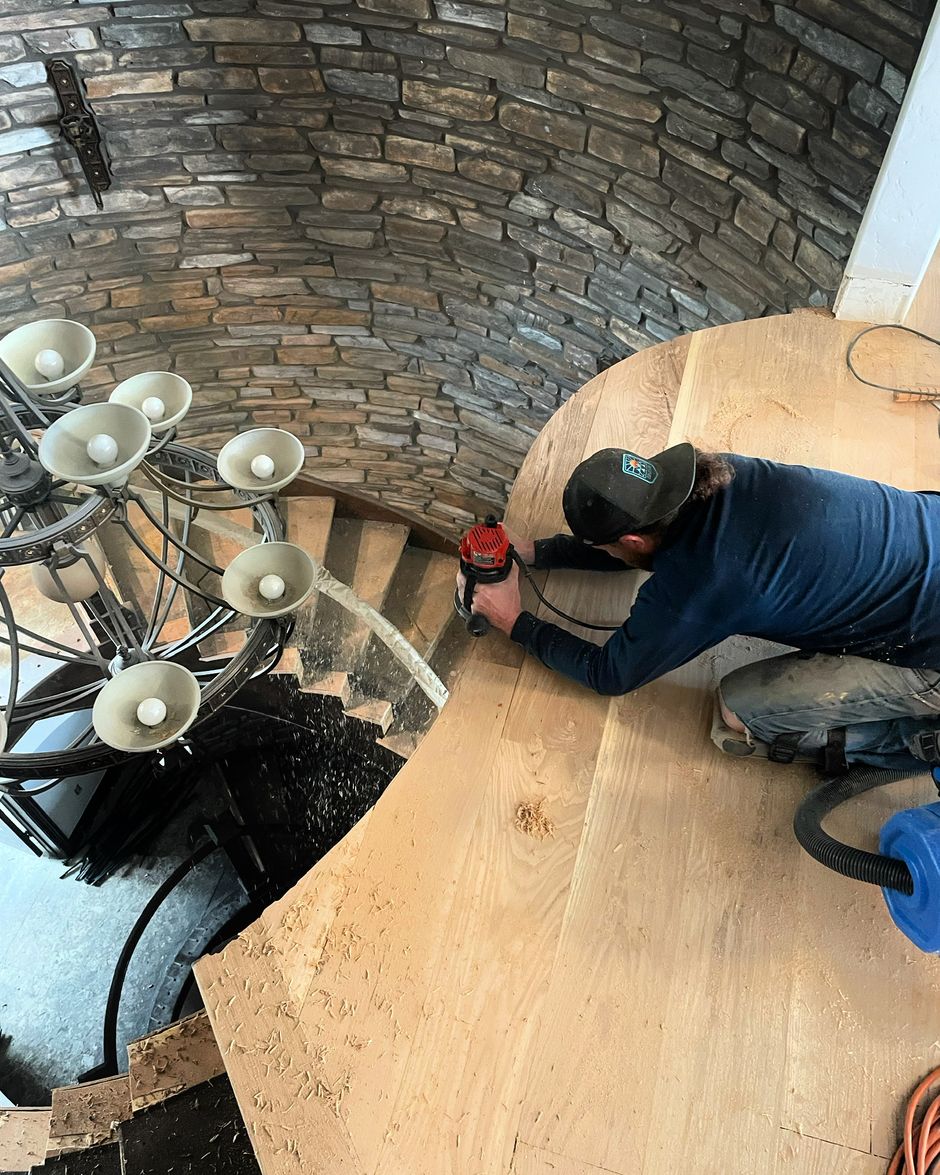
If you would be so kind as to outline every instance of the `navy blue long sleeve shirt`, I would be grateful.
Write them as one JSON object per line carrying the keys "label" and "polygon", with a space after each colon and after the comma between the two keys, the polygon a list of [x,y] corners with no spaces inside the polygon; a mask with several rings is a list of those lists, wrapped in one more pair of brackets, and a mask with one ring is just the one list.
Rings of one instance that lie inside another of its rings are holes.
{"label": "navy blue long sleeve shirt", "polygon": [[[940,670],[940,495],[933,492],[910,492],[844,474],[729,454],[735,479],[706,502],[690,502],[653,557],[653,574],[641,588],[625,624],[601,648],[523,611],[510,636],[547,666],[605,695],[624,694],[667,673],[733,634],[763,638],[805,650],[861,656],[903,666]],[[624,564],[569,537],[559,536],[536,544],[536,567],[626,571]]]}

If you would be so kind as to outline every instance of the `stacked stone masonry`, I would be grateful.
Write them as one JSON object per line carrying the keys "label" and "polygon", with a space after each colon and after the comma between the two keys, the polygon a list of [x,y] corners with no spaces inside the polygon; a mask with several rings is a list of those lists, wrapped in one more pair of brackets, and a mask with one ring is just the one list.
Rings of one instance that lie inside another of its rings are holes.
{"label": "stacked stone masonry", "polygon": [[[699,327],[831,301],[894,125],[930,14],[930,3],[910,0],[347,0],[305,3],[276,0],[11,0],[0,18],[0,331],[40,317],[73,317],[91,326],[99,339],[98,363],[84,384],[92,398],[143,369],[173,369],[194,383],[195,405],[183,434],[217,446],[238,429],[276,423],[303,438],[312,474],[354,486],[453,529],[503,503],[522,458],[543,423],[587,378],[637,349]],[[113,159],[115,183],[99,213],[59,132],[43,60],[65,55],[83,76]]]}

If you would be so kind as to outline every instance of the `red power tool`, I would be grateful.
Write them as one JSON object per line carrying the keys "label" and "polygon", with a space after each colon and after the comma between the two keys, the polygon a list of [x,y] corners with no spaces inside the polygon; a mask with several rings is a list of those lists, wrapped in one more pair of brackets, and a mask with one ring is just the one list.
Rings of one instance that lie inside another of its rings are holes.
{"label": "red power tool", "polygon": [[515,557],[515,551],[504,528],[494,515],[489,515],[482,524],[478,524],[465,534],[461,540],[459,551],[461,572],[467,578],[462,600],[459,591],[455,591],[454,605],[458,613],[466,623],[468,631],[475,636],[485,635],[491,627],[487,618],[481,614],[472,614],[472,600],[477,584],[489,585],[502,582],[510,575]]}

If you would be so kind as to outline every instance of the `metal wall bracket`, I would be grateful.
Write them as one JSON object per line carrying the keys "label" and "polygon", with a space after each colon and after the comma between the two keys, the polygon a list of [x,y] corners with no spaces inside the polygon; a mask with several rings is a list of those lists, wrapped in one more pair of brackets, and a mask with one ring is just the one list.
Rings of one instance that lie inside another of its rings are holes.
{"label": "metal wall bracket", "polygon": [[110,165],[97,122],[92,111],[86,104],[79,80],[71,63],[63,59],[51,59],[46,64],[48,80],[56,92],[59,101],[61,114],[59,124],[65,138],[75,149],[96,205],[103,209],[102,193],[110,188],[112,181]]}

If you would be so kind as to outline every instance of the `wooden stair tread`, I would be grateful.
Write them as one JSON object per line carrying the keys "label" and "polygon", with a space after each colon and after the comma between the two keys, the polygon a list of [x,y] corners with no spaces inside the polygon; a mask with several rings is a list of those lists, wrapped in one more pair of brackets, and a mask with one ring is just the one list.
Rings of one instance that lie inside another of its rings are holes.
{"label": "wooden stair tread", "polygon": [[102,1145],[116,1139],[113,1124],[129,1119],[132,1113],[130,1086],[127,1074],[52,1090],[52,1104],[47,1151],[47,1158],[67,1152]]}
{"label": "wooden stair tread", "polygon": [[206,1013],[202,1011],[128,1045],[130,1091],[132,1108],[136,1112],[195,1085],[200,1084],[224,1072],[224,1064]]}
{"label": "wooden stair tread", "polygon": [[387,731],[393,719],[393,710],[390,702],[378,699],[367,698],[343,709],[344,713],[349,717],[370,723],[379,727],[384,735]]}
{"label": "wooden stair tread", "polygon": [[288,498],[283,504],[286,511],[286,528],[287,540],[300,546],[315,560],[322,564],[325,560],[333,522],[335,503],[333,498]]}
{"label": "wooden stair tread", "polygon": [[361,599],[376,609],[381,610],[409,535],[408,527],[390,523],[341,519],[334,522],[327,554],[329,570],[339,579],[348,584]]}
{"label": "wooden stair tread", "polygon": [[[381,612],[408,537],[408,528],[402,525],[345,519],[334,520],[326,555],[326,568],[339,580],[348,585],[359,598]],[[366,650],[371,632],[369,627],[332,599],[321,598],[312,617],[307,613],[298,618],[295,642],[301,650],[305,668],[304,686],[309,675],[314,681],[328,671],[352,673]]]}
{"label": "wooden stair tread", "polygon": [[443,554],[418,548],[406,548],[401,555],[398,575],[389,596],[389,605],[384,614],[425,659],[432,653],[445,629],[454,615],[453,601],[456,560]]}
{"label": "wooden stair tread", "polygon": [[0,1171],[15,1172],[29,1171],[31,1167],[42,1164],[45,1158],[51,1112],[49,1108],[12,1108],[0,1108]]}

